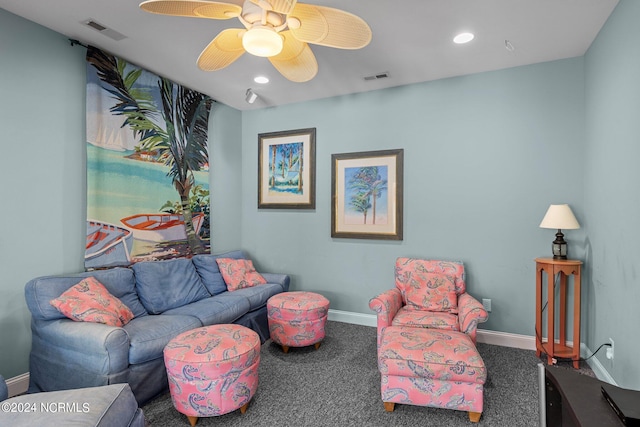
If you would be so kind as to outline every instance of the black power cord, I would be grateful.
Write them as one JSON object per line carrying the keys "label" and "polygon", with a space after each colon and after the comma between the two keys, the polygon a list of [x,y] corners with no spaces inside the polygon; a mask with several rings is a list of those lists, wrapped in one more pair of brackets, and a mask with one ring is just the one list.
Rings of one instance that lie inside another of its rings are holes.
{"label": "black power cord", "polygon": [[[602,347],[607,346],[611,347],[611,343],[602,343],[588,358],[580,358],[575,361],[580,362],[586,361],[590,359],[598,353],[602,348]],[[537,325],[534,325],[534,330],[536,335],[536,339],[542,348],[544,348],[544,344],[541,337],[540,333],[537,328]],[[555,365],[558,361],[565,362],[574,362],[574,360],[570,358],[556,357],[552,357]],[[548,304],[547,300],[544,305],[541,309],[541,315],[544,313]],[[555,278],[553,291],[555,294],[556,284],[557,286],[558,277]]]}

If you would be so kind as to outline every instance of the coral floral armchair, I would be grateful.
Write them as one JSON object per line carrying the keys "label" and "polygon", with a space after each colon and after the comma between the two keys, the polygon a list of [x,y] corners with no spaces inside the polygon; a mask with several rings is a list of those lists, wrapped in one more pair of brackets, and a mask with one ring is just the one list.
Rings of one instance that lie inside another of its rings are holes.
{"label": "coral floral armchair", "polygon": [[464,264],[458,262],[404,258],[398,258],[395,267],[395,287],[371,299],[368,306],[377,313],[378,343],[379,345],[382,330],[388,326],[398,326],[432,328],[463,332],[469,336],[475,344],[476,338],[477,324],[487,320],[488,315],[481,303],[466,292]]}

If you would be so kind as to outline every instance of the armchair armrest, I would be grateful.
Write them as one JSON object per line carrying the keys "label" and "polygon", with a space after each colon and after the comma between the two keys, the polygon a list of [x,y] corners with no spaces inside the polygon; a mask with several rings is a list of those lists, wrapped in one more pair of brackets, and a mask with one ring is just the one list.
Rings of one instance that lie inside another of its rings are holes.
{"label": "armchair armrest", "polygon": [[467,293],[463,293],[458,298],[459,321],[460,331],[470,336],[475,343],[476,340],[477,324],[484,322],[488,319],[488,314],[481,303],[469,294]]}
{"label": "armchair armrest", "polygon": [[382,330],[387,326],[391,326],[393,319],[403,305],[402,294],[397,288],[393,288],[382,293],[370,300],[369,305],[370,308],[377,313],[377,327],[378,345],[380,340]]}
{"label": "armchair armrest", "polygon": [[290,284],[290,278],[287,274],[267,273],[260,273],[265,279],[269,283],[273,283],[282,285],[284,291],[287,292],[289,288]]}

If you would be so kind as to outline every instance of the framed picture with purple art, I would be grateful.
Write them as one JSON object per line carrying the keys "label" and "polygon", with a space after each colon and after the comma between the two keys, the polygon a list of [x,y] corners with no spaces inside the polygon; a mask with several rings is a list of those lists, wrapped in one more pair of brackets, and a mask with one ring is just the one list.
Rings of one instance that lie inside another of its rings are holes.
{"label": "framed picture with purple art", "polygon": [[387,240],[403,240],[403,149],[388,150],[338,154],[332,154],[332,197],[331,236],[341,238],[378,239]]}
{"label": "framed picture with purple art", "polygon": [[266,133],[258,134],[258,209],[315,209],[315,150],[316,128],[312,128]]}

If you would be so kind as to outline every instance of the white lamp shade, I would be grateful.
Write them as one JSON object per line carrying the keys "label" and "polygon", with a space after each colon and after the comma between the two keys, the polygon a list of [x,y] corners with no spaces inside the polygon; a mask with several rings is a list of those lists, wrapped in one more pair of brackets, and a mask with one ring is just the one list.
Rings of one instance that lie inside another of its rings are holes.
{"label": "white lamp shade", "polygon": [[540,228],[557,229],[579,229],[580,226],[568,204],[561,204],[557,205],[550,205],[540,225]]}

